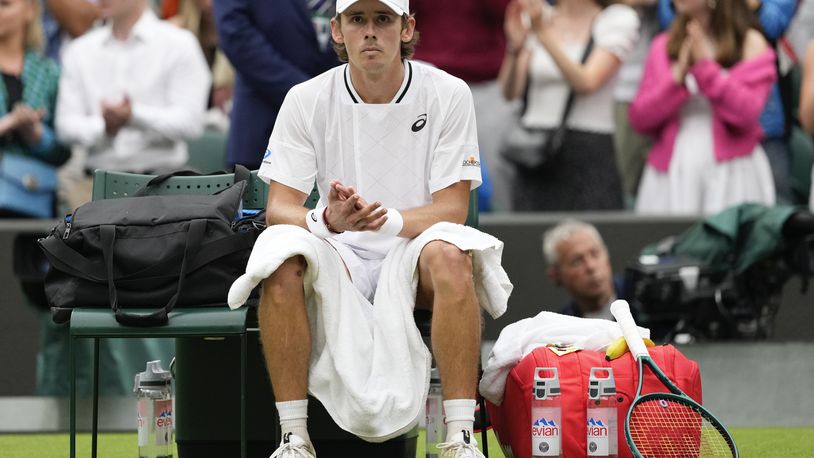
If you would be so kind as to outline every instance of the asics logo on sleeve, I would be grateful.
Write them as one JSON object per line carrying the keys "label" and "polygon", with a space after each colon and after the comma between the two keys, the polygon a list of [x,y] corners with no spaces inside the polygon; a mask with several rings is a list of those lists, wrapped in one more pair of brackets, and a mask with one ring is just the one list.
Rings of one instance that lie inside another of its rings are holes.
{"label": "asics logo on sleeve", "polygon": [[426,124],[427,120],[427,115],[426,113],[418,116],[418,120],[414,123],[412,125],[411,130],[414,132],[418,132],[423,129]]}
{"label": "asics logo on sleeve", "polygon": [[310,214],[310,216],[313,222],[317,222],[318,221],[316,215],[314,211],[311,211]]}

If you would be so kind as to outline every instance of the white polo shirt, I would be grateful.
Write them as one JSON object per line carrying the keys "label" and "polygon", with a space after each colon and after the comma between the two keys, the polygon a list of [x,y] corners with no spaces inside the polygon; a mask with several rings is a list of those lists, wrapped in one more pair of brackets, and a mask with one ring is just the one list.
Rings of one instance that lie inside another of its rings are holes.
{"label": "white polo shirt", "polygon": [[[365,104],[355,91],[347,64],[339,66],[294,87],[288,93],[277,118],[259,173],[264,182],[275,181],[308,194],[316,183],[321,197],[319,205],[326,205],[330,180],[337,179],[347,186],[353,186],[367,202],[381,201],[385,207],[406,210],[431,203],[433,193],[462,180],[471,180],[473,190],[481,183],[480,161],[474,108],[470,90],[463,81],[435,68],[415,62],[405,61],[404,81],[390,104]],[[382,258],[397,239],[370,232],[347,232],[333,237],[350,246],[364,258]]]}
{"label": "white polo shirt", "polygon": [[[199,137],[203,130],[211,76],[197,39],[189,32],[161,20],[148,8],[143,13],[125,41],[115,40],[110,24],[87,33],[73,41],[64,50],[55,122],[57,135],[62,143],[85,146],[89,152],[86,167],[139,172],[172,170],[183,166],[188,160],[187,141]],[[102,115],[102,102],[117,103],[126,95],[132,100],[132,117],[112,139],[105,134],[105,122]]]}

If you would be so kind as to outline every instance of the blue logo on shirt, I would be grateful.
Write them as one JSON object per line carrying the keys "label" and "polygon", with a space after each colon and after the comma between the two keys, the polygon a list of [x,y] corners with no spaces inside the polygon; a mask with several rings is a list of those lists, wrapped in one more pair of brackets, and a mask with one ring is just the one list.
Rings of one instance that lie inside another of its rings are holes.
{"label": "blue logo on shirt", "polygon": [[271,155],[271,150],[269,149],[267,149],[263,157],[264,160],[269,158]]}

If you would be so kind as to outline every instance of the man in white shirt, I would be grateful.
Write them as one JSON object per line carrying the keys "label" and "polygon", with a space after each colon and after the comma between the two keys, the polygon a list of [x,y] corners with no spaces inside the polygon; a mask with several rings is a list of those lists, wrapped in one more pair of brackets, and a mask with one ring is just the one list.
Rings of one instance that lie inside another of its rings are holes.
{"label": "man in white shirt", "polygon": [[87,148],[88,154],[86,169],[92,170],[97,168],[140,173],[167,172],[183,166],[188,160],[186,141],[200,136],[204,126],[204,116],[210,84],[210,75],[203,55],[195,38],[191,33],[159,20],[149,8],[149,0],[105,0],[100,2],[100,14],[108,21],[105,26],[92,31],[72,42],[64,53],[56,120],[57,135],[62,142]]}
{"label": "man in white shirt", "polygon": [[[399,238],[414,238],[438,222],[465,222],[470,191],[482,182],[472,95],[464,82],[441,71],[409,60],[417,35],[414,18],[409,15],[409,0],[339,0],[330,26],[339,58],[349,62],[292,88],[282,105],[258,176],[270,183],[267,210],[267,223],[301,226],[333,246],[348,270],[352,283],[371,301],[374,295],[384,257]],[[482,457],[472,434],[475,404],[480,335],[480,311],[474,288],[471,256],[452,244],[437,240],[426,244],[418,260],[418,286],[415,308],[433,309],[432,335],[433,352],[441,374],[448,435],[442,451],[444,457]],[[306,427],[311,333],[308,320],[320,319],[306,313],[304,290],[305,260],[300,255],[288,259],[264,281],[259,312],[262,343],[280,418],[283,443],[271,457],[315,457]],[[308,212],[302,205],[316,180],[321,199],[316,208]]]}

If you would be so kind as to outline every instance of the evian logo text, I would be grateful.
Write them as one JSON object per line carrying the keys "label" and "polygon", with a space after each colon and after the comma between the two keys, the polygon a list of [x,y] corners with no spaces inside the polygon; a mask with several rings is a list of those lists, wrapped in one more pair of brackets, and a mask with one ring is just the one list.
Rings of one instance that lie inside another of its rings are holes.
{"label": "evian logo text", "polygon": [[594,418],[590,418],[587,422],[587,437],[608,437],[608,429],[601,420],[595,420]]}
{"label": "evian logo text", "polygon": [[548,420],[544,417],[535,421],[532,425],[532,436],[539,437],[555,437],[559,436],[560,432],[559,428],[553,420]]}

